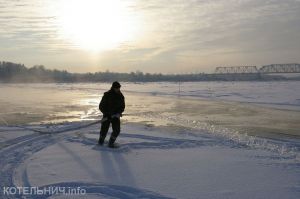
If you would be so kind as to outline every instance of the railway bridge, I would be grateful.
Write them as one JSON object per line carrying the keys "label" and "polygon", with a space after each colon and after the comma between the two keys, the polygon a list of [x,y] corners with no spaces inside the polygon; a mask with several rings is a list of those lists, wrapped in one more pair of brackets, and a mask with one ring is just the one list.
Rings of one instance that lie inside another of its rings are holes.
{"label": "railway bridge", "polygon": [[261,74],[280,73],[300,73],[300,64],[295,63],[292,63],[288,64],[274,64],[262,66],[262,67],[258,69],[256,66],[239,66],[221,67],[217,67],[215,70],[215,74]]}

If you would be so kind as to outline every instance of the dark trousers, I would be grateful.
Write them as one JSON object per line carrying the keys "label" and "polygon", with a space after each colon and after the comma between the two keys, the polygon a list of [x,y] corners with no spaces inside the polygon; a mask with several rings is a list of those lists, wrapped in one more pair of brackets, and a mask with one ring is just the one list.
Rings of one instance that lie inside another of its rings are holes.
{"label": "dark trousers", "polygon": [[102,123],[100,133],[100,137],[104,138],[104,140],[106,136],[110,126],[111,123],[112,125],[112,127],[113,131],[111,135],[111,137],[114,141],[117,138],[120,133],[120,119],[118,118],[112,118],[107,120]]}

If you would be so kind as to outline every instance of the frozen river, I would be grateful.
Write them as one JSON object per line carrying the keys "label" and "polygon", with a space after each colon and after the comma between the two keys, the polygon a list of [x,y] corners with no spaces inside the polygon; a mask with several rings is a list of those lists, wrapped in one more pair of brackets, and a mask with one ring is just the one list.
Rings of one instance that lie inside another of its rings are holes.
{"label": "frozen river", "polygon": [[[263,136],[300,136],[300,82],[295,81],[283,82],[193,82],[171,83],[167,82],[151,83],[122,83],[122,90],[126,98],[126,109],[123,122],[141,122],[149,125],[173,127],[177,126],[191,128],[205,128],[213,131],[217,129],[232,133],[238,133]],[[103,93],[110,88],[110,84],[102,83],[87,84],[0,84],[0,123],[4,125],[50,123],[70,121],[94,120],[101,118],[98,105]]]}
{"label": "frozen river", "polygon": [[[299,94],[300,82],[209,82],[187,83],[122,83],[122,90],[126,99],[126,109],[122,119],[121,134],[117,141],[121,148],[110,150],[106,146],[101,147],[96,145],[99,133],[101,115],[98,109],[98,105],[103,93],[110,88],[110,84],[0,84],[0,180],[1,191],[5,187],[55,187],[66,186],[75,188],[82,187],[86,189],[88,198],[130,198],[135,194],[141,197],[154,198],[254,198],[299,198],[300,126]],[[8,195],[12,198],[21,198],[21,195]],[[0,198],[6,195],[0,191]]]}

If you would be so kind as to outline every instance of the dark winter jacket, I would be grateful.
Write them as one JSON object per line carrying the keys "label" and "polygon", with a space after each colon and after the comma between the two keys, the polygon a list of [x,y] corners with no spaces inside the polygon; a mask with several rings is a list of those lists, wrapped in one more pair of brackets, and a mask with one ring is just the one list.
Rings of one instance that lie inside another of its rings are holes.
{"label": "dark winter jacket", "polygon": [[112,89],[106,92],[105,92],[99,105],[99,109],[103,114],[104,117],[109,117],[115,114],[122,114],[125,108],[125,100],[123,95],[120,91],[120,93],[117,93]]}

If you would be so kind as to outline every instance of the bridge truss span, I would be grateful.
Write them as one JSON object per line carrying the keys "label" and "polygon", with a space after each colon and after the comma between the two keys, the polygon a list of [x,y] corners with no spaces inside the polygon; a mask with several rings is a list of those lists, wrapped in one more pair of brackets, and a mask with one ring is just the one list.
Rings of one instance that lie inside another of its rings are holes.
{"label": "bridge truss span", "polygon": [[274,64],[262,66],[259,70],[256,66],[240,66],[222,67],[217,67],[215,70],[215,74],[258,74],[277,73],[300,73],[300,64],[295,63],[292,63],[288,64]]}
{"label": "bridge truss span", "polygon": [[234,66],[230,67],[218,67],[215,69],[215,73],[218,74],[245,74],[254,73],[258,73],[258,70],[256,66]]}
{"label": "bridge truss span", "polygon": [[259,69],[259,72],[262,73],[300,73],[300,64],[293,63],[291,64],[276,64],[266,65]]}

